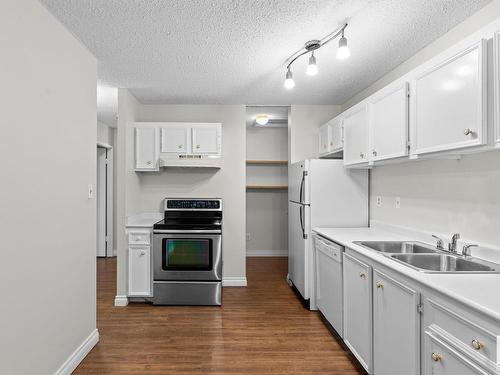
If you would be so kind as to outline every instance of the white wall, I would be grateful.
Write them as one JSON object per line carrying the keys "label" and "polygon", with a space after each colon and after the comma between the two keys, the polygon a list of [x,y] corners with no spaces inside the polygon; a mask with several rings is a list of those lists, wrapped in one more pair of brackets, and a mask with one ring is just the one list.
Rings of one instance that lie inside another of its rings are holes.
{"label": "white wall", "polygon": [[133,95],[131,95],[127,89],[118,89],[118,111],[116,141],[116,150],[114,154],[115,161],[116,181],[116,233],[117,267],[117,296],[125,298],[127,295],[128,272],[127,247],[127,241],[125,233],[126,220],[127,215],[140,212],[139,203],[137,198],[139,190],[139,177],[134,171],[134,136],[133,125],[136,118],[136,114],[140,105]]}
{"label": "white wall", "polygon": [[341,112],[342,106],[334,105],[292,105],[290,109],[288,126],[289,130],[289,145],[288,149],[290,162],[293,163],[305,159],[318,157],[318,128],[326,122],[334,117]]}
{"label": "white wall", "polygon": [[[371,219],[437,233],[450,234],[460,232],[463,238],[477,243],[488,244],[500,247],[500,180],[500,150],[480,154],[464,156],[461,160],[417,161],[398,165],[377,167],[372,171],[371,186]],[[395,199],[401,196],[401,209],[395,209]],[[377,196],[382,196],[382,206],[378,208],[375,201]]]}
{"label": "white wall", "polygon": [[[465,156],[461,161],[443,160],[413,161],[398,165],[375,167],[371,173],[371,219],[441,234],[461,233],[463,238],[467,240],[500,247],[500,235],[497,229],[500,224],[500,198],[498,193],[500,189],[500,152],[496,151],[483,154]],[[452,45],[500,17],[500,1],[496,0],[491,3],[435,41],[375,83],[347,102],[342,108],[348,108],[389,83],[395,80]],[[401,209],[395,209],[395,200],[397,196],[401,197]],[[375,201],[377,196],[382,196],[383,202],[382,207],[377,207]]]}
{"label": "white wall", "polygon": [[[170,196],[177,197],[221,197],[224,202],[223,235],[223,256],[224,264],[223,277],[245,278],[246,274],[245,265],[245,122],[245,106],[241,105],[141,105],[125,90],[119,90],[119,101],[118,134],[120,134],[125,121],[127,125],[126,153],[127,165],[126,170],[122,171],[126,189],[126,214],[130,215],[145,212],[161,212],[163,199]],[[159,173],[137,173],[133,170],[134,148],[133,119],[140,121],[221,122],[223,129],[223,149],[224,167],[218,171],[203,169],[190,170],[175,168],[162,169]],[[120,266],[118,283],[120,292],[124,292],[123,284],[126,279],[126,271]],[[125,247],[124,243],[119,244],[119,259],[121,252]],[[127,120],[123,116],[126,107],[128,109]],[[120,220],[124,220],[122,211]],[[118,148],[123,143],[118,142]],[[119,262],[122,266],[126,263]]]}
{"label": "white wall", "polygon": [[0,4],[0,44],[3,48],[0,63],[0,100],[2,104],[0,152],[2,177],[0,226],[2,233],[2,260],[0,264],[0,293],[2,297],[0,327],[0,374],[54,374],[68,358],[96,329],[95,239],[96,223],[96,202],[87,198],[88,184],[96,184],[96,59],[35,0],[2,0]]}
{"label": "white wall", "polygon": [[[249,237],[246,244],[247,254],[283,255],[287,253],[288,243],[287,213],[288,209],[288,195],[286,190],[268,191],[260,191],[248,190],[246,196],[246,232]],[[271,128],[247,127],[246,142],[246,149],[247,159],[268,160],[288,160],[288,147],[287,128]],[[287,165],[248,165],[246,169],[246,175],[247,184],[280,185],[287,185]]]}

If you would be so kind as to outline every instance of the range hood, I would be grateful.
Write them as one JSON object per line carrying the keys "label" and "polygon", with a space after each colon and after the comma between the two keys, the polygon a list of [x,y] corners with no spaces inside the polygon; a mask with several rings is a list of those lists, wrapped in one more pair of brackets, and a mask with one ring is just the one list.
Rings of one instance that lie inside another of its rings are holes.
{"label": "range hood", "polygon": [[170,154],[160,153],[159,164],[160,168],[167,168],[171,167],[182,168],[207,168],[222,169],[222,158],[220,155],[198,154]]}

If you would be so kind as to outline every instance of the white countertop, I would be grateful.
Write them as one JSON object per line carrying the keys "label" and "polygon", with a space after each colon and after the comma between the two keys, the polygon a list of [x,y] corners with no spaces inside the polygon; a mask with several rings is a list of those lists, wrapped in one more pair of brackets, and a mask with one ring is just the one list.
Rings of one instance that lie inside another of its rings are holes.
{"label": "white countertop", "polygon": [[353,241],[363,241],[419,240],[417,238],[391,232],[385,229],[373,228],[313,228],[313,230],[322,236],[351,249],[410,278],[423,285],[436,290],[499,321],[500,321],[500,274],[440,274],[422,273],[387,257],[377,251],[367,249],[359,245],[354,244]]}
{"label": "white countertop", "polygon": [[160,213],[142,213],[142,214],[127,216],[127,221],[126,228],[133,227],[137,227],[152,228],[155,223],[163,219],[163,215]]}

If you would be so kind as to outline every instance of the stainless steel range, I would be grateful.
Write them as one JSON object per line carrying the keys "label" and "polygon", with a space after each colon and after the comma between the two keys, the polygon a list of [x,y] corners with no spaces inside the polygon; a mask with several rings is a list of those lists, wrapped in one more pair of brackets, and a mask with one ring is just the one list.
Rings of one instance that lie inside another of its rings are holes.
{"label": "stainless steel range", "polygon": [[164,219],[153,226],[153,304],[158,305],[222,305],[222,199],[215,199],[166,198],[164,204]]}

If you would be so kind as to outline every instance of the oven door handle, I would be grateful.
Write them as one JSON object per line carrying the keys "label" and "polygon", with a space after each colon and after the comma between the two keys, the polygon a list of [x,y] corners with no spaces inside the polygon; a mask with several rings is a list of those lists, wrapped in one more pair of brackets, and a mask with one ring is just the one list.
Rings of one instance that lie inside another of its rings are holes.
{"label": "oven door handle", "polygon": [[220,230],[155,230],[154,229],[153,234],[220,234],[223,232]]}

